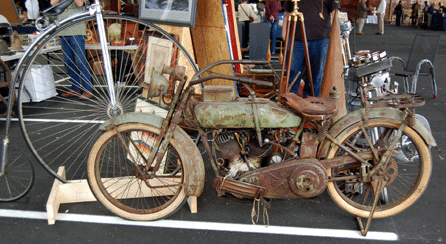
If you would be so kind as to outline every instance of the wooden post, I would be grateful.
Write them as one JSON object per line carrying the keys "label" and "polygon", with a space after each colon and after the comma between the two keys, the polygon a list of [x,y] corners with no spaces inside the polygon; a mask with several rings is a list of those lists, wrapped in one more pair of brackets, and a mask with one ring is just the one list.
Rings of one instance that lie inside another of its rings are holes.
{"label": "wooden post", "polygon": [[[197,0],[197,6],[196,21],[195,28],[191,29],[193,44],[198,65],[200,69],[217,61],[231,59],[229,47],[225,27],[225,21],[223,17],[222,0]],[[211,72],[234,76],[232,65],[221,65],[211,69]],[[208,81],[204,85],[234,85],[234,81],[231,81],[219,79]],[[203,76],[210,75],[208,74],[204,74]]]}

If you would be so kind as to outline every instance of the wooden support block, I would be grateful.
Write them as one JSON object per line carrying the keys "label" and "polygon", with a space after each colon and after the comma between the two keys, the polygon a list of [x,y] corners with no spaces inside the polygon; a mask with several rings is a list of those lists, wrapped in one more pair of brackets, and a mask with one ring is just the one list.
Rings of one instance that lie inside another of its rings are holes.
{"label": "wooden support block", "polygon": [[[60,205],[64,203],[75,203],[96,201],[96,200],[89,187],[87,180],[71,180],[66,183],[63,183],[56,179],[55,180],[46,205],[48,220],[48,224],[51,225],[55,224]],[[108,184],[118,188],[128,184],[134,178],[124,177],[107,180]],[[192,213],[197,213],[197,197],[191,196],[187,199],[191,212]],[[65,167],[62,165],[56,173],[64,179],[66,178]],[[150,184],[154,186],[159,186],[163,183],[156,179],[150,180]],[[150,196],[155,196],[153,191],[149,189],[141,194],[147,197]],[[161,196],[160,194],[168,195],[172,193],[168,191],[156,190],[156,196]],[[134,184],[134,189],[129,189],[129,193],[128,196],[132,196],[131,191],[141,191],[137,184]],[[171,182],[175,184],[175,181]]]}
{"label": "wooden support block", "polygon": [[189,196],[187,200],[191,213],[197,213],[197,197],[195,196]]}

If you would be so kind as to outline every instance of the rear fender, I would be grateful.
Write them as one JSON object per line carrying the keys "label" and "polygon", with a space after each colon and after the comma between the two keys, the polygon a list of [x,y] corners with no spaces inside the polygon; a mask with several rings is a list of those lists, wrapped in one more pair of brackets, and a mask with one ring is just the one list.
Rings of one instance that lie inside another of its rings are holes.
{"label": "rear fender", "polygon": [[[185,175],[185,193],[189,196],[200,196],[203,191],[205,178],[205,172],[204,163],[198,148],[188,134],[181,128],[177,126],[174,132],[172,140],[179,155],[182,157]],[[153,126],[159,128],[161,128],[164,118],[158,116],[153,114],[143,113],[128,113],[116,117],[104,123],[99,129],[106,131],[123,124],[130,123],[139,123]]]}
{"label": "rear fender", "polygon": [[[339,120],[329,129],[328,134],[334,138],[338,138],[342,136],[346,133],[353,127],[363,125],[369,122],[385,121],[400,124],[403,122],[406,113],[397,109],[384,107],[382,108],[364,109],[360,109],[350,113],[343,117]],[[415,130],[423,139],[428,145],[435,147],[437,145],[429,129],[422,123],[416,119],[414,125],[410,127]],[[326,158],[328,151],[330,148],[332,143],[328,140],[325,140],[319,148],[318,153],[318,159]]]}

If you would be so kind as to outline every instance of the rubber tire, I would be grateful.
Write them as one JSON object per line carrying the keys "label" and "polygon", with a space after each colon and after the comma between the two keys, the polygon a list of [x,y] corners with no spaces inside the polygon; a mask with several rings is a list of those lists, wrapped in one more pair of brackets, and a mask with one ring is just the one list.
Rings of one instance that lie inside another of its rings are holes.
{"label": "rubber tire", "polygon": [[[156,220],[169,216],[179,210],[186,201],[187,197],[183,189],[181,189],[179,194],[174,201],[173,201],[165,208],[157,212],[146,214],[141,214],[131,213],[116,206],[104,195],[96,179],[96,161],[99,152],[104,143],[107,143],[109,138],[113,137],[116,133],[116,131],[133,130],[140,130],[142,129],[151,131],[155,134],[159,135],[160,129],[149,125],[145,125],[137,123],[127,123],[129,124],[124,124],[106,132],[96,141],[90,153],[87,165],[87,178],[90,188],[97,199],[99,201],[109,210],[115,214],[126,219],[139,221]],[[175,148],[177,143],[173,139],[170,144]],[[183,162],[184,160],[181,155],[179,155]]]}
{"label": "rubber tire", "polygon": [[[422,165],[422,170],[418,185],[414,191],[401,203],[389,209],[382,210],[376,209],[373,218],[383,218],[395,215],[403,211],[413,204],[422,194],[426,188],[430,178],[432,167],[431,154],[429,148],[418,133],[409,127],[405,127],[404,133],[411,138],[414,142],[418,144],[418,149],[420,156],[424,161]],[[369,217],[370,211],[357,208],[346,201],[338,191],[333,182],[329,182],[327,188],[330,195],[335,202],[344,210],[356,216],[364,218]],[[390,122],[374,122],[367,124],[373,126],[390,126],[398,128],[400,125]],[[352,128],[341,138],[337,138],[340,143],[358,130],[362,130],[360,126]],[[333,158],[338,149],[337,145],[329,150],[328,158]],[[328,168],[327,173],[330,178],[332,175],[332,170]]]}

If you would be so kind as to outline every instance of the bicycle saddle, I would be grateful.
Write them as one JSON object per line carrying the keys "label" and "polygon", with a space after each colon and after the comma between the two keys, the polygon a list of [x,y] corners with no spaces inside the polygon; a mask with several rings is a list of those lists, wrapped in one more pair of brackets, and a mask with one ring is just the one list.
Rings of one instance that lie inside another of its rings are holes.
{"label": "bicycle saddle", "polygon": [[62,13],[74,0],[66,0],[64,1],[59,3],[48,8],[43,11],[42,12],[43,15],[52,16],[56,16]]}

